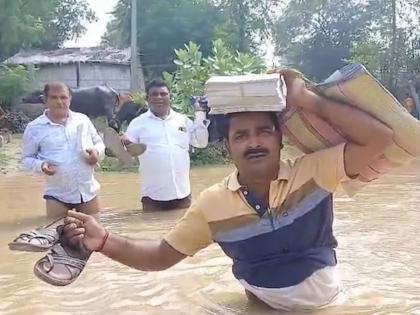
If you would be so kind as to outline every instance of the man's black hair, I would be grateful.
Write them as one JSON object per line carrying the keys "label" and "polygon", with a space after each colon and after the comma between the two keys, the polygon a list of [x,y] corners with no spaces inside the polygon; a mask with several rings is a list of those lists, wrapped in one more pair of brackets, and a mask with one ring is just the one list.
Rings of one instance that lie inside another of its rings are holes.
{"label": "man's black hair", "polygon": [[[221,115],[217,117],[216,116],[216,120],[217,128],[219,133],[224,139],[228,140],[230,124],[231,118],[240,113],[229,113],[231,114]],[[268,114],[270,117],[276,130],[280,129],[279,119],[276,113],[274,112],[261,112]]]}
{"label": "man's black hair", "polygon": [[166,87],[169,91],[169,87],[168,86],[163,80],[159,79],[155,79],[148,83],[146,87],[146,95],[148,95],[150,90],[151,89],[155,87]]}
{"label": "man's black hair", "polygon": [[72,93],[70,88],[66,83],[62,82],[52,82],[44,85],[43,93],[44,97],[48,98],[48,94],[50,90],[55,88],[62,87],[67,88],[69,95],[71,96]]}

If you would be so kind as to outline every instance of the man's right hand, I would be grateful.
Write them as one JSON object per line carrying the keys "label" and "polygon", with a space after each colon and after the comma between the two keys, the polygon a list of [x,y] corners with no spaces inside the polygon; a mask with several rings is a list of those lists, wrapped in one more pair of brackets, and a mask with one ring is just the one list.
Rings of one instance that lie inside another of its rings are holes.
{"label": "man's right hand", "polygon": [[307,88],[305,81],[301,76],[301,74],[295,70],[286,68],[282,69],[274,69],[267,72],[268,74],[277,73],[282,76],[285,82],[287,90],[286,100],[287,106],[292,106],[300,108],[307,110],[311,112],[315,112],[318,110],[319,104],[323,99],[312,91]]}
{"label": "man's right hand", "polygon": [[72,211],[68,211],[68,216],[65,218],[64,223],[65,225],[63,229],[65,239],[71,244],[75,245],[83,242],[84,246],[88,249],[93,251],[98,249],[99,247],[103,245],[104,238],[106,234],[106,230],[96,221],[94,217],[78,212]]}
{"label": "man's right hand", "polygon": [[133,143],[129,138],[127,135],[123,134],[120,137],[121,141],[124,145],[128,145],[132,143]]}
{"label": "man's right hand", "polygon": [[43,173],[49,176],[55,175],[57,168],[55,165],[48,162],[43,162],[41,166],[41,169]]}

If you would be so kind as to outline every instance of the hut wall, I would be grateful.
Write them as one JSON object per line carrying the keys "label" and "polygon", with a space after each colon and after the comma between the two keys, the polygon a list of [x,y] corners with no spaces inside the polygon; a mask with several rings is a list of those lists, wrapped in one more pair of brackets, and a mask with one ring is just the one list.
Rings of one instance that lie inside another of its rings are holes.
{"label": "hut wall", "polygon": [[[118,91],[130,91],[130,69],[129,65],[89,63],[80,63],[79,80],[79,87],[86,87],[106,84]],[[45,83],[53,81],[60,81],[64,82],[72,88],[77,88],[77,64],[48,64],[46,65],[39,65],[37,71],[35,71],[35,86],[42,87]]]}

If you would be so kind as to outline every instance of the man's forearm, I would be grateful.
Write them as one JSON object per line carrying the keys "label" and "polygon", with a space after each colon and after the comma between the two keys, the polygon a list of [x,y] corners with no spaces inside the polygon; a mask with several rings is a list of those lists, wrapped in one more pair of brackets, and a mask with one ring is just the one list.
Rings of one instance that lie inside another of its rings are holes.
{"label": "man's forearm", "polygon": [[383,142],[389,143],[389,137],[392,137],[392,130],[383,123],[364,112],[354,107],[313,94],[312,95],[312,106],[306,108],[311,111],[338,129],[351,141],[359,145],[364,146],[374,143],[381,146]]}
{"label": "man's forearm", "polygon": [[114,234],[110,234],[101,253],[114,260],[133,268],[144,271],[157,271],[167,269],[184,258],[185,256],[175,251],[163,240],[133,240]]}
{"label": "man's forearm", "polygon": [[22,165],[25,170],[37,173],[42,173],[42,169],[41,168],[43,162],[45,162],[41,160],[33,157],[23,157],[22,160]]}

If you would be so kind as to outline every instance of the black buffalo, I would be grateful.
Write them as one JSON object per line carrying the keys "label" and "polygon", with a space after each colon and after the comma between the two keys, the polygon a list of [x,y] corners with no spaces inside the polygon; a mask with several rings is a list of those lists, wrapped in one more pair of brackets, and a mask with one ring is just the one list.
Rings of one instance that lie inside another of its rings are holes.
{"label": "black buffalo", "polygon": [[124,102],[124,103],[117,107],[112,118],[108,120],[108,126],[112,128],[118,132],[120,132],[122,127],[124,123],[128,125],[132,120],[147,111],[147,106],[141,106],[137,104],[132,101]]}
{"label": "black buffalo", "polygon": [[[82,113],[93,119],[104,115],[109,121],[113,118],[114,108],[119,106],[121,102],[123,102],[124,97],[113,89],[107,86],[97,86],[93,87],[88,87],[76,89],[71,89],[72,98],[70,108],[73,111]],[[23,97],[22,100],[25,103],[42,103],[44,100],[44,96],[42,90],[37,90]]]}

